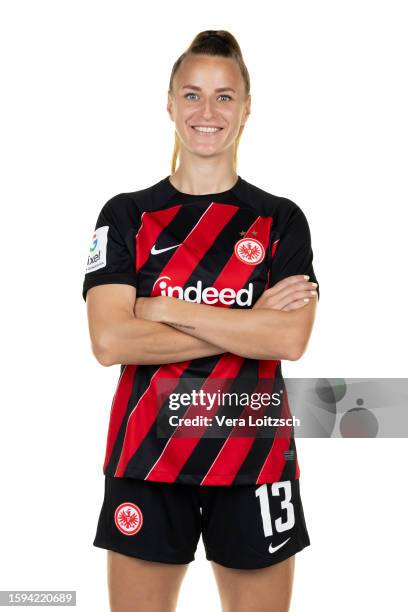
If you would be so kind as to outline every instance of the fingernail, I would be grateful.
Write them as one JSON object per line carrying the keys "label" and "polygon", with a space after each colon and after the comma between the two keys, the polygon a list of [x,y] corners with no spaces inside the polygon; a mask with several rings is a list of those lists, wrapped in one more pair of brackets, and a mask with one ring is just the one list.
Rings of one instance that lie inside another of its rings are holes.
{"label": "fingernail", "polygon": [[309,302],[309,298],[304,298],[305,303],[306,302]]}
{"label": "fingernail", "polygon": [[318,283],[312,282],[311,284],[315,287],[319,286],[318,285]]}
{"label": "fingernail", "polygon": [[304,279],[307,280],[311,277],[307,275],[304,275]]}

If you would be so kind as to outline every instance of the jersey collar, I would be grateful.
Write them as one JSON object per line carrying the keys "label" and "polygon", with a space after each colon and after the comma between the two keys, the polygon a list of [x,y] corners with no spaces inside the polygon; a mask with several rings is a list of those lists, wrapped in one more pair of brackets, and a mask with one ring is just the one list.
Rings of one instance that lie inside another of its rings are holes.
{"label": "jersey collar", "polygon": [[[155,185],[154,194],[155,203],[159,206],[165,203],[178,193],[178,191],[172,184],[169,179],[170,175],[168,175]],[[249,202],[248,189],[248,184],[239,174],[236,183],[229,191],[238,199],[243,202]]]}

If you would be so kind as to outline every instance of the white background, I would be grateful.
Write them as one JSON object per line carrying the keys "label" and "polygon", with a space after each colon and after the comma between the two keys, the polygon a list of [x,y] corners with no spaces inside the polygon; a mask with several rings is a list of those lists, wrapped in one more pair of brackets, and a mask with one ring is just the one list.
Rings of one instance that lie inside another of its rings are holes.
{"label": "white background", "polygon": [[[120,367],[102,368],[91,353],[84,302],[81,295],[84,265],[99,208],[113,195],[150,186],[170,173],[174,129],[166,111],[166,94],[172,65],[197,33],[205,29],[229,29],[238,39],[251,77],[252,111],[240,144],[238,174],[269,192],[293,199],[305,212],[311,229],[315,271],[322,290],[309,350],[300,361],[282,364],[285,376],[314,377],[407,377],[407,255],[407,48],[405,3],[396,1],[220,2],[44,2],[2,2],[0,34],[2,62],[1,131],[2,210],[2,387],[1,422],[0,589],[77,589],[78,610],[107,612],[106,551],[91,546],[103,496],[102,466],[111,400]],[[406,439],[348,440],[298,440],[303,505],[312,545],[298,554],[291,611],[405,610],[406,505]],[[220,610],[215,583],[201,543],[182,586],[178,610]]]}

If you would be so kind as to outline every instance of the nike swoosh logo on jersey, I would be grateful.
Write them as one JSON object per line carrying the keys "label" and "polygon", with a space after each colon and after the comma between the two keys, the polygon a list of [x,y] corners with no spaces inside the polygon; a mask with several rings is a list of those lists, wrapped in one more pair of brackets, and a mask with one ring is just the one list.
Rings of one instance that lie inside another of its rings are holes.
{"label": "nike swoosh logo on jersey", "polygon": [[176,245],[161,249],[156,249],[156,248],[155,244],[151,249],[151,253],[152,255],[156,255],[169,250],[178,247],[176,246],[180,246],[180,244],[178,244]]}
{"label": "nike swoosh logo on jersey", "polygon": [[280,544],[274,547],[273,548],[272,544],[269,545],[269,549],[268,549],[270,553],[273,553],[280,549],[283,546],[290,540],[290,536],[289,538]]}

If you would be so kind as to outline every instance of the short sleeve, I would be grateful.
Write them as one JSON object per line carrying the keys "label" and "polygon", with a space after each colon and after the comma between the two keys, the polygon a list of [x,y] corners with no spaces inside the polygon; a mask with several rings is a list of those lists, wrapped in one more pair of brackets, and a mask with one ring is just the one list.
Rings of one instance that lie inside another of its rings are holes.
{"label": "short sleeve", "polygon": [[115,196],[105,204],[99,213],[91,239],[86,261],[82,292],[83,298],[86,302],[86,292],[93,286],[116,283],[121,284],[128,284],[137,288],[137,276],[135,264],[134,241],[135,233],[123,207],[123,201],[119,196]]}
{"label": "short sleeve", "polygon": [[[270,272],[268,287],[271,287],[284,278],[295,275],[302,274],[310,275],[309,281],[318,283],[313,267],[313,254],[309,224],[304,213],[300,207],[291,202],[292,206],[283,224],[278,223],[277,229],[272,229],[271,245]],[[319,300],[320,298],[320,284],[316,288]]]}

